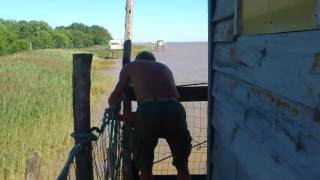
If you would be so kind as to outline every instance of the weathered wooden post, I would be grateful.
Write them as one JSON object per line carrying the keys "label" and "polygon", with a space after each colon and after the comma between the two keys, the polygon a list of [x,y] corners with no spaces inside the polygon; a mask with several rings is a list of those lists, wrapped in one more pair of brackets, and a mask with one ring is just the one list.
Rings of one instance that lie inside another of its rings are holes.
{"label": "weathered wooden post", "polygon": [[27,161],[27,165],[25,173],[25,180],[39,180],[40,168],[41,161],[39,153],[35,152],[32,152],[28,157]]}
{"label": "weathered wooden post", "polygon": [[[125,29],[125,34],[124,39],[125,39],[123,55],[122,64],[124,66],[128,63],[130,62],[131,54],[131,49],[132,45],[131,41],[132,37],[132,30],[133,0],[126,0],[126,8]],[[134,174],[133,173],[134,169],[132,165],[131,154],[131,152],[128,146],[131,128],[132,127],[128,124],[124,124],[123,137],[124,150],[123,165],[123,175],[124,175],[123,179],[125,180],[129,180],[136,179]],[[132,112],[131,111],[131,101],[124,97],[123,106],[123,112],[126,116],[127,115]]]}
{"label": "weathered wooden post", "polygon": [[[125,34],[124,39],[125,39],[123,55],[122,64],[124,66],[128,63],[130,63],[131,53],[132,41],[131,43],[132,35],[132,30],[133,8],[133,0],[126,0],[126,8],[125,29]],[[124,176],[123,179],[126,180],[138,179],[138,173],[133,164],[131,157],[131,152],[129,148],[130,147],[124,147],[123,168],[123,172]],[[124,146],[128,146],[129,142],[129,138],[132,136],[130,135],[131,129],[131,125],[125,123],[124,125],[123,138],[123,142]],[[126,98],[126,96],[124,97],[123,106],[123,112],[126,116],[127,115],[132,111],[131,105],[131,101]],[[127,90],[128,92],[128,87]]]}
{"label": "weathered wooden post", "polygon": [[[92,59],[92,54],[73,54],[73,73],[72,77],[73,83],[73,104],[74,126],[74,134],[90,134],[90,94],[91,80],[90,75]],[[76,156],[76,180],[93,180],[92,152],[91,142],[88,143],[85,143],[82,147],[80,151]],[[75,137],[75,144],[80,143],[83,139]]]}
{"label": "weathered wooden post", "polygon": [[[131,154],[132,153],[129,146],[130,130],[131,132],[131,125],[127,123],[125,123],[123,127],[123,175],[123,179],[126,180],[133,180],[134,178],[133,176]],[[131,50],[131,42],[130,40],[126,40],[124,44],[124,49],[122,63],[123,66],[130,62]],[[127,95],[125,95],[123,99],[123,111],[124,115],[127,115],[132,112],[131,101],[127,99]],[[128,91],[128,86],[126,91]]]}
{"label": "weathered wooden post", "polygon": [[127,40],[131,40],[132,38],[132,26],[133,4],[133,0],[126,0],[126,9],[125,26],[125,35],[124,39],[125,41]]}

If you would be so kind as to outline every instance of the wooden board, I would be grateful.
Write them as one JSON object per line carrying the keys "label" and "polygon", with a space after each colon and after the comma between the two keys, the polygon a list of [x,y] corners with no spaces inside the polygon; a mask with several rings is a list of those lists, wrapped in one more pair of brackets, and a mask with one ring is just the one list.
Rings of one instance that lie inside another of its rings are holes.
{"label": "wooden board", "polygon": [[214,37],[214,41],[217,42],[229,42],[234,40],[234,18],[232,17],[230,18],[228,18],[223,21],[217,22],[216,25]]}
{"label": "wooden board", "polygon": [[235,0],[219,0],[215,2],[216,4],[214,16],[214,21],[219,21],[225,18],[233,16],[234,12],[234,4]]}
{"label": "wooden board", "polygon": [[224,43],[216,44],[214,55],[213,67],[216,71],[223,72],[229,75],[256,85],[278,95],[295,101],[311,108],[318,106],[320,102],[320,72],[318,67],[320,47],[320,30],[317,30],[304,33],[297,32],[293,33],[278,34],[259,36],[242,36],[238,38],[237,42],[231,43]]}
{"label": "wooden board", "polygon": [[[219,0],[209,3],[211,10],[216,9],[214,21],[209,21],[209,42],[211,42],[209,52],[209,118],[208,175],[209,179],[238,180],[258,179],[263,180],[303,179],[310,180],[320,179],[320,172],[318,168],[320,161],[319,151],[320,147],[320,30],[316,30],[320,23],[320,0],[286,0],[282,1],[268,0],[255,1],[251,0],[228,1]],[[247,13],[254,10],[256,15],[239,19],[238,14],[242,12]],[[248,8],[238,7],[234,2],[242,2],[247,3]],[[232,24],[230,19],[234,19],[234,36],[232,40],[230,31]],[[243,26],[242,33],[238,35],[241,22]],[[228,6],[220,6],[225,3],[229,3]],[[256,18],[256,21],[249,18]]]}
{"label": "wooden board", "polygon": [[[290,101],[277,96],[272,95],[272,93],[244,81],[240,81],[229,75],[217,72],[215,76],[213,93],[215,100],[213,112],[215,121],[211,121],[215,128],[215,142],[217,143],[214,154],[211,160],[214,161],[215,174],[226,179],[238,179],[239,173],[229,173],[236,169],[242,169],[241,173],[243,177],[247,176],[251,179],[316,179],[320,178],[320,173],[316,168],[320,163],[320,158],[317,151],[320,147],[320,124],[313,120],[313,110],[302,105]],[[224,167],[230,167],[227,172],[223,171]],[[222,153],[220,149],[224,149]]]}
{"label": "wooden board", "polygon": [[[180,95],[180,100],[181,102],[198,101],[207,101],[208,91],[208,87],[206,86],[177,86],[177,89]],[[134,101],[136,101],[136,97],[135,97],[133,88],[131,86],[126,93],[129,100]]]}

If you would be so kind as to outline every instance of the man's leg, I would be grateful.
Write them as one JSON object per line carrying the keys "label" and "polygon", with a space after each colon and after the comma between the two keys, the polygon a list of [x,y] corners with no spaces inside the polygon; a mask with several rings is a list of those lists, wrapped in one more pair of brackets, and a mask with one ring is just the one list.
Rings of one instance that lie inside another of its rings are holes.
{"label": "man's leg", "polygon": [[140,170],[141,174],[140,175],[140,180],[153,180],[152,169],[152,164],[151,167],[147,167]]}
{"label": "man's leg", "polygon": [[140,154],[136,154],[135,157],[134,157],[139,169],[140,173],[140,180],[153,180],[152,173],[153,162],[154,156],[154,149],[157,144],[157,141],[156,140],[152,141],[144,141],[142,147],[141,145]]}
{"label": "man's leg", "polygon": [[181,130],[177,130],[175,135],[168,136],[166,139],[170,147],[173,157],[173,164],[176,168],[178,173],[178,180],[191,180],[190,175],[188,167],[188,159],[190,155],[192,146],[191,143],[191,137],[189,132],[186,128]]}
{"label": "man's leg", "polygon": [[191,179],[188,167],[188,162],[186,162],[180,165],[177,165],[176,167],[178,174],[178,180],[191,180]]}
{"label": "man's leg", "polygon": [[151,180],[153,179],[152,174],[152,170],[154,155],[154,150],[158,142],[158,138],[156,133],[157,131],[158,126],[155,120],[154,116],[152,109],[154,109],[149,107],[151,106],[140,106],[138,109],[136,116],[137,117],[135,129],[137,133],[136,138],[136,143],[134,144],[135,150],[136,148],[136,153],[134,153],[134,157],[136,165],[140,172],[140,180]]}
{"label": "man's leg", "polygon": [[152,142],[150,142],[150,145],[152,146],[145,146],[144,149],[142,149],[143,154],[141,155],[144,156],[140,158],[140,164],[141,166],[139,167],[140,173],[140,180],[153,180],[152,169],[153,165],[154,153],[154,148],[156,145],[156,143]]}
{"label": "man's leg", "polygon": [[135,154],[134,152],[134,157],[136,165],[140,172],[140,180],[153,180],[152,175],[152,171],[154,155],[154,150],[156,146],[158,141],[156,137],[151,133],[147,134],[142,137],[140,135],[139,140],[139,144],[136,144],[137,150]]}

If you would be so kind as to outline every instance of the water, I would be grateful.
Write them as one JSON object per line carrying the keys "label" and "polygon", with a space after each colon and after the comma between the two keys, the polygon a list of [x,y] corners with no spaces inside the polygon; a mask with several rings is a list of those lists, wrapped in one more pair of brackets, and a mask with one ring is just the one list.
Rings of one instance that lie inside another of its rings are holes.
{"label": "water", "polygon": [[153,52],[159,62],[166,64],[172,71],[177,84],[181,84],[197,82],[201,82],[208,83],[208,42],[191,42],[189,43],[171,43],[165,44],[165,48]]}
{"label": "water", "polygon": [[[208,83],[208,42],[189,42],[187,43],[169,43],[165,44],[164,48],[157,51],[153,51],[154,54],[159,62],[166,64],[172,71],[176,82],[178,84],[194,83],[195,82]],[[117,60],[116,63],[117,63],[116,68],[105,71],[107,75],[114,75],[118,76],[121,68],[121,60]]]}

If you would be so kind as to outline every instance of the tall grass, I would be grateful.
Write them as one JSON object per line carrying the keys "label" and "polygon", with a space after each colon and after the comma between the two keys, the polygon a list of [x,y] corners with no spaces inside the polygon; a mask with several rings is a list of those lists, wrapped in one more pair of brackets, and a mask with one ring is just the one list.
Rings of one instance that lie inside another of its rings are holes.
{"label": "tall grass", "polygon": [[[26,163],[27,156],[32,152],[39,152],[41,157],[41,179],[54,179],[65,161],[68,151],[72,145],[72,139],[69,134],[72,132],[73,122],[72,113],[71,68],[72,51],[58,50],[36,50],[16,54],[8,56],[0,57],[0,179],[12,180],[15,179],[23,179]],[[113,81],[112,77],[107,77],[103,74],[103,70],[111,66],[108,61],[95,58],[93,62],[92,75],[92,107],[93,113],[98,113],[94,106],[105,97],[106,91],[110,90]]]}

